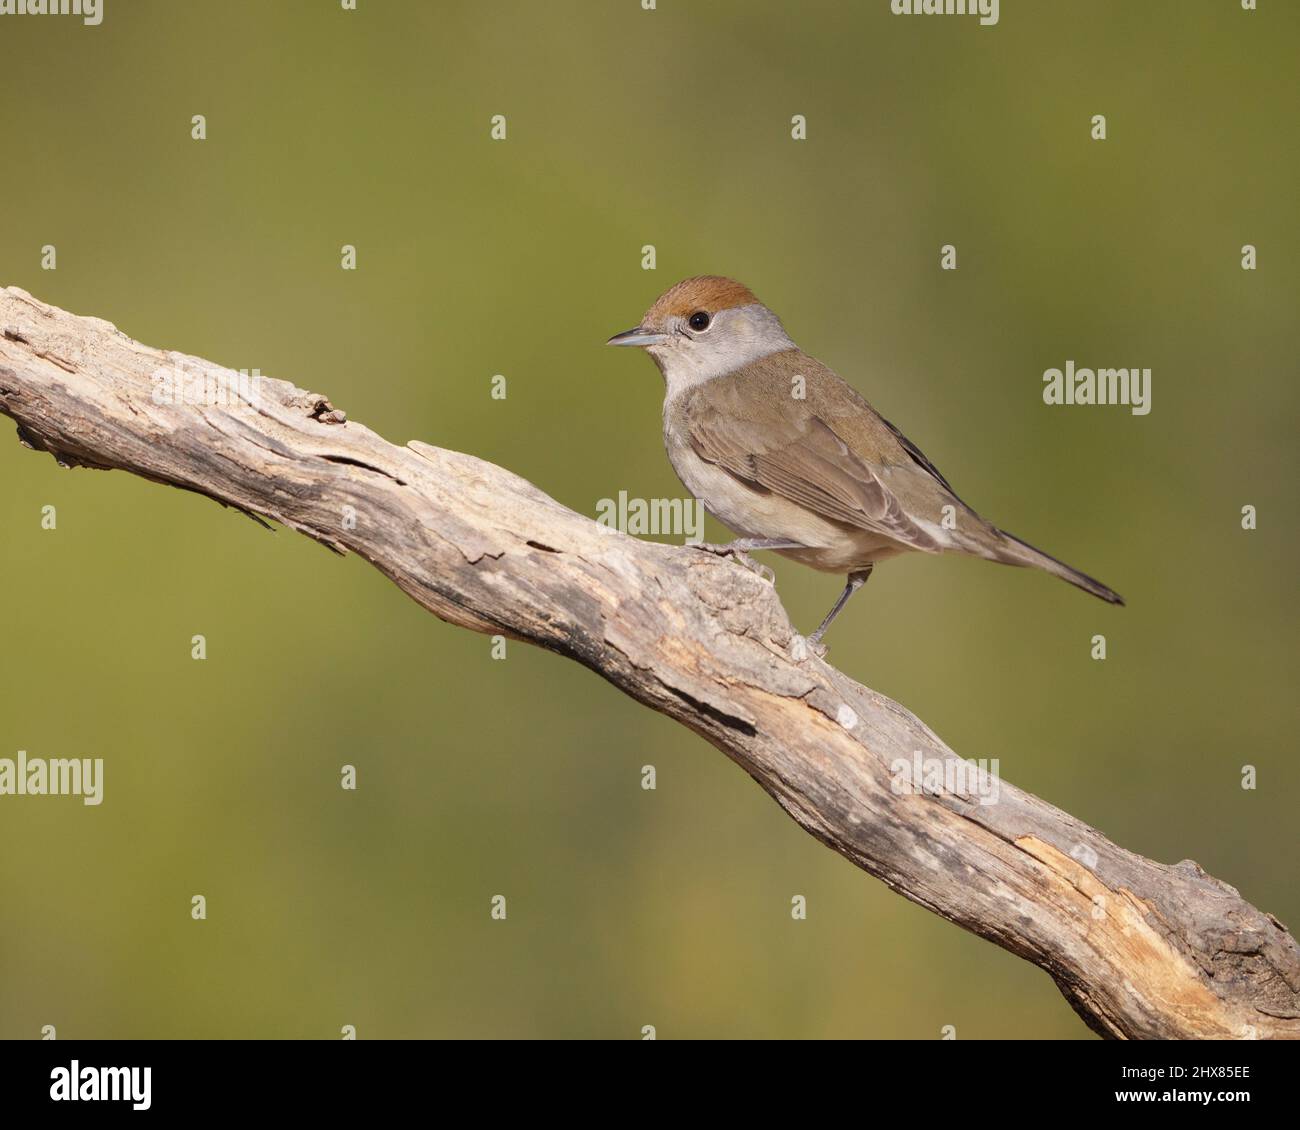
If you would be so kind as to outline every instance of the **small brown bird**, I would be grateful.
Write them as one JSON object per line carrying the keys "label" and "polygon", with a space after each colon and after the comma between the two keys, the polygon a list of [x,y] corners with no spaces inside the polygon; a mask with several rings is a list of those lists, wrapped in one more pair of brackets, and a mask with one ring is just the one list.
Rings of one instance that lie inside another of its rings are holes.
{"label": "small brown bird", "polygon": [[678,283],[653,303],[638,327],[611,337],[608,344],[645,347],[665,378],[664,435],[668,457],[685,487],[740,540],[710,550],[742,557],[751,550],[771,550],[820,570],[848,575],[846,587],[809,642],[816,646],[854,592],[866,582],[876,562],[907,551],[965,553],[1001,563],[1040,568],[1110,603],[1123,604],[1122,598],[1106,586],[988,523],[960,500],[932,462],[835,372],[801,351],[787,335],[779,319],[742,284],[721,276],[701,276]]}

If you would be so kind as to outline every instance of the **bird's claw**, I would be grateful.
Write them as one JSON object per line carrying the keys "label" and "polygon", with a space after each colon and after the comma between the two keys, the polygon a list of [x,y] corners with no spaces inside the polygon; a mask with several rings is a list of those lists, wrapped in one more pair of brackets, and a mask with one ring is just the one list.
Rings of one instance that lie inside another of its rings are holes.
{"label": "bird's claw", "polygon": [[827,645],[818,640],[795,634],[792,640],[790,649],[792,659],[796,662],[804,662],[810,654],[824,660],[828,650]]}
{"label": "bird's claw", "polygon": [[776,579],[774,571],[769,567],[755,560],[746,552],[730,545],[710,543],[692,543],[694,548],[718,556],[731,558],[739,564],[768,583],[774,585]]}
{"label": "bird's claw", "polygon": [[775,586],[776,578],[775,572],[769,567],[755,560],[745,553],[741,552],[734,555],[736,561],[770,585]]}
{"label": "bird's claw", "polygon": [[732,556],[738,552],[733,545],[728,544],[701,542],[687,542],[687,545],[691,548],[718,556]]}

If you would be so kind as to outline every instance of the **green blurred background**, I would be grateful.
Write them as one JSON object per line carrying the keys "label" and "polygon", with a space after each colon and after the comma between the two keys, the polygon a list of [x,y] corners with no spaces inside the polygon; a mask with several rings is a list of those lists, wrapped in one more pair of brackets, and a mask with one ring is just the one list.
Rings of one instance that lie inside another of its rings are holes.
{"label": "green blurred background", "polygon": [[[1228,0],[1002,4],[1001,21],[891,16],[888,3],[568,2],[436,3],[107,0],[102,27],[51,17],[0,17],[0,111],[6,166],[0,280],[160,346],[298,382],[398,443],[414,437],[504,463],[581,512],[607,496],[680,496],[660,440],[661,381],[648,359],[602,346],[683,275],[733,274],[781,314],[795,339],[854,383],[990,518],[1118,588],[1130,606],[1115,610],[1047,577],[956,558],[887,563],[830,635],[836,665],[912,708],[964,756],[1001,757],[1002,774],[1156,860],[1192,859],[1296,926],[1295,477],[1299,5]],[[237,1037],[451,1037],[696,1037],[960,1037],[1080,1037],[1088,1034],[1043,973],[897,897],[799,830],[741,771],[693,735],[629,701],[583,668],[517,644],[493,662],[488,639],[440,624],[364,563],[121,473],[76,471],[0,442],[3,615],[0,756],[105,758],[105,803],[0,798],[0,1037]],[[1043,406],[1041,372],[1065,364],[1153,368],[1153,412]],[[812,628],[840,582],[777,560],[778,588],[796,624]],[[339,789],[342,764],[359,766],[359,791]],[[358,271],[339,270],[342,244],[358,247]],[[1108,115],[1108,140],[1089,139],[1092,114]],[[507,115],[508,140],[489,140],[491,115]],[[958,247],[958,271],[938,269],[944,243]],[[1242,244],[1259,247],[1259,270],[1240,269]],[[807,115],[808,141],[790,140],[791,115]],[[508,921],[489,919],[492,895],[508,896]],[[190,920],[192,894],[207,895],[208,921]],[[208,141],[190,139],[191,115],[207,115]],[[1107,635],[1109,659],[1089,658],[1092,634]],[[808,921],[791,921],[792,895],[807,896]],[[1239,528],[1244,504],[1258,507],[1259,530]],[[207,635],[209,659],[190,659],[193,634]],[[43,244],[57,246],[58,270],[39,268]],[[1258,790],[1240,788],[1242,765],[1258,767]],[[657,766],[657,791],[639,788],[644,764]],[[40,529],[43,505],[57,506],[58,530]]]}

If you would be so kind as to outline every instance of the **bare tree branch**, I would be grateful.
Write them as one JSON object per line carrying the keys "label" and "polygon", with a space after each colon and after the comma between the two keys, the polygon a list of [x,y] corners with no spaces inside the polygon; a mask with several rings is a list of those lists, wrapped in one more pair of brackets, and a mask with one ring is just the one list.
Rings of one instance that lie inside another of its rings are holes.
{"label": "bare tree branch", "polygon": [[1086,1022],[1102,1035],[1133,1038],[1300,1037],[1300,951],[1284,927],[1188,860],[1170,867],[1130,853],[1064,812],[1002,782],[997,803],[984,804],[950,791],[922,794],[899,791],[896,761],[957,758],[925,725],[902,707],[804,653],[772,587],[739,565],[690,549],[645,543],[610,531],[560,505],[517,475],[473,457],[414,442],[398,448],[335,410],[323,396],[268,379],[228,404],[185,403],[183,373],[213,375],[208,392],[239,380],[229,369],[134,342],[100,319],[76,317],[11,288],[0,292],[0,410],[17,421],[21,440],[71,466],[126,470],[283,523],[340,552],[356,551],[435,616],[476,631],[505,634],[577,659],[638,701],[694,730],[740,764],[804,829],[907,898],[1045,969]]}

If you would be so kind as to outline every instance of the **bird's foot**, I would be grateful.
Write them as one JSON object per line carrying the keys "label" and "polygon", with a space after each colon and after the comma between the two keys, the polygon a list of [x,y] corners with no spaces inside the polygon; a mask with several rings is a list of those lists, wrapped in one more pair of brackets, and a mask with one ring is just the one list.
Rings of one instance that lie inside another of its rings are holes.
{"label": "bird's foot", "polygon": [[816,636],[805,637],[796,633],[792,638],[790,649],[791,658],[796,662],[803,662],[811,655],[824,660],[828,650],[827,646]]}
{"label": "bird's foot", "polygon": [[708,543],[688,543],[693,548],[721,557],[729,557],[770,584],[775,585],[775,573],[771,568],[756,561],[746,552],[744,548],[733,543],[726,544]]}
{"label": "bird's foot", "polygon": [[743,553],[743,548],[734,543],[686,542],[688,547],[718,556],[732,556]]}

